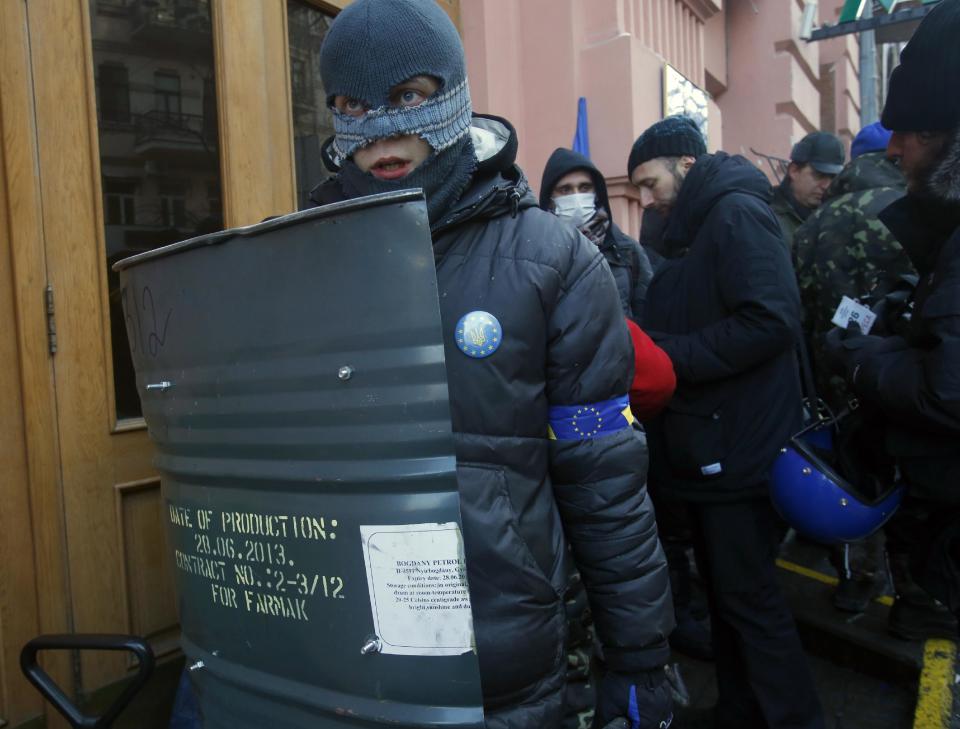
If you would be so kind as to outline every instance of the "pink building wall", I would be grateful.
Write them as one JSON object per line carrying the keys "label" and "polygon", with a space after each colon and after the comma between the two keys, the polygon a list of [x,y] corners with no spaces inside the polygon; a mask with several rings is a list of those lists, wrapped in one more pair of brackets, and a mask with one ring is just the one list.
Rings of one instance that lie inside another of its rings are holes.
{"label": "pink building wall", "polygon": [[[850,144],[860,127],[859,44],[855,33],[820,41],[822,89],[824,93],[824,103],[830,106],[830,112],[823,121],[823,128],[836,134],[844,141],[849,159]],[[822,22],[837,23],[844,0],[821,0],[820,17]]]}
{"label": "pink building wall", "polygon": [[821,114],[819,83],[820,46],[799,39],[803,6],[799,0],[754,0],[727,4],[727,90],[717,99],[725,117],[724,140],[726,152],[742,154],[757,162],[766,173],[770,169],[749,149],[780,157],[788,157],[792,145],[808,133],[820,128]]}
{"label": "pink building wall", "polygon": [[[858,40],[854,34],[811,43],[800,38],[804,2],[800,0],[753,0],[749,2],[729,3],[726,9],[727,87],[720,93],[712,89],[708,74],[708,90],[715,94],[724,116],[724,142],[726,151],[743,154],[752,159],[769,175],[769,165],[748,151],[752,148],[764,153],[786,158],[795,142],[811,131],[822,129],[835,133],[845,142],[849,157],[849,145],[859,128]],[[818,24],[837,22],[843,0],[820,0]]]}
{"label": "pink building wall", "polygon": [[[555,148],[571,146],[575,128],[578,97],[583,96],[588,100],[592,160],[607,178],[614,218],[629,233],[638,235],[641,213],[636,194],[626,177],[626,162],[632,142],[648,126],[663,117],[662,73],[666,61],[703,89],[705,82],[705,22],[721,9],[721,0],[470,0],[461,4],[461,20],[474,106],[477,111],[505,116],[517,127],[520,144],[518,161],[537,191],[545,162]],[[710,149],[720,148],[722,128],[719,105],[710,104]]]}
{"label": "pink building wall", "polygon": [[[858,46],[854,35],[811,44],[800,39],[804,0],[556,0],[467,0],[461,3],[461,20],[475,110],[505,116],[518,128],[519,161],[537,191],[545,162],[556,146],[570,147],[574,133],[578,97],[588,99],[592,159],[608,181],[615,220],[632,235],[638,235],[642,215],[636,193],[626,178],[626,160],[634,138],[663,115],[663,67],[668,62],[713,97],[709,106],[709,149],[744,154],[769,175],[769,166],[749,149],[786,158],[793,144],[812,130],[827,128],[848,143],[859,128]],[[834,22],[843,0],[820,0],[820,20]]]}

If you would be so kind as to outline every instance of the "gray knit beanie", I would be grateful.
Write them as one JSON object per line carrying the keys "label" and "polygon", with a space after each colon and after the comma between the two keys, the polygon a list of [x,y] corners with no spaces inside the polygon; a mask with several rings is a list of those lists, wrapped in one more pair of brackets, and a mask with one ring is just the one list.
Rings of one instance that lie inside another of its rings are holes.
{"label": "gray knit beanie", "polygon": [[693,119],[680,115],[673,115],[653,124],[637,138],[632,147],[628,160],[628,178],[632,175],[634,169],[648,160],[660,157],[675,157],[690,156],[696,159],[705,154],[707,150],[703,135]]}
{"label": "gray knit beanie", "polygon": [[[406,134],[415,134],[423,138],[437,154],[469,134],[472,112],[467,81],[463,46],[455,26],[434,0],[357,0],[339,14],[330,26],[321,50],[321,72],[329,107],[336,96],[342,95],[364,102],[371,109],[360,118],[333,111],[335,131],[334,151],[342,159],[347,159],[359,148],[379,139]],[[390,108],[389,90],[396,85],[418,75],[432,76],[440,80],[441,86],[435,95],[418,107]]]}

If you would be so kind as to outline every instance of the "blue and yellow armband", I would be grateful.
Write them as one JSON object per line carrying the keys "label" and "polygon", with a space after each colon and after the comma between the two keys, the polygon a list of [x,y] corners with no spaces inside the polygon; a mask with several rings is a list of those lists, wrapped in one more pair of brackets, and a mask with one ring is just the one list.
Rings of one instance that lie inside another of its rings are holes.
{"label": "blue and yellow armband", "polygon": [[551,406],[549,412],[548,439],[553,440],[584,440],[608,436],[632,426],[634,419],[630,409],[628,395],[600,402],[578,405]]}

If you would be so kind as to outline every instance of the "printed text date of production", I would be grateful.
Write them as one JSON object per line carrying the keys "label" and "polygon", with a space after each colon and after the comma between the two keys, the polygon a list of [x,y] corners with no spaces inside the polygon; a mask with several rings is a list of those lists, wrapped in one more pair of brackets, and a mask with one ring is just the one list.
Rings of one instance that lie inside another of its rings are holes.
{"label": "printed text date of production", "polygon": [[288,559],[285,544],[277,542],[262,542],[258,540],[242,539],[193,533],[194,545],[196,553],[208,556],[225,558],[262,564],[290,567],[296,565],[292,559]]}

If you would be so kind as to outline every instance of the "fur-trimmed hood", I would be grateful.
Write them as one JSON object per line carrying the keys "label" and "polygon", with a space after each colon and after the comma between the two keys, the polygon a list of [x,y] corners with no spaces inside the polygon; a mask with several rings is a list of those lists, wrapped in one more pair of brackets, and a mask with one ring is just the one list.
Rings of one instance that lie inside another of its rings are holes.
{"label": "fur-trimmed hood", "polygon": [[944,157],[931,174],[928,187],[931,193],[940,201],[954,205],[960,205],[960,125],[953,130],[947,144]]}

